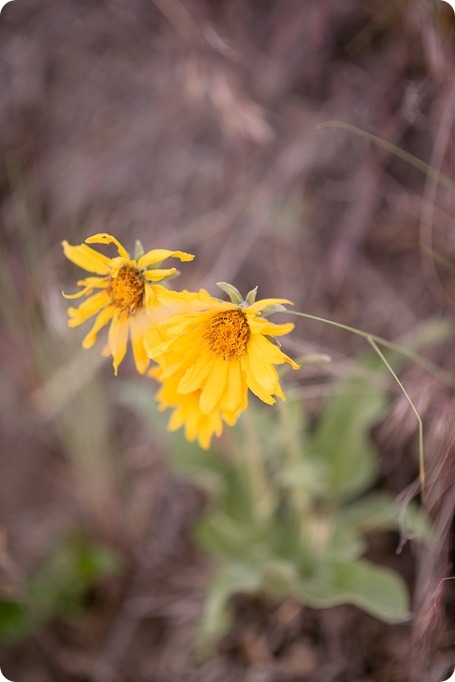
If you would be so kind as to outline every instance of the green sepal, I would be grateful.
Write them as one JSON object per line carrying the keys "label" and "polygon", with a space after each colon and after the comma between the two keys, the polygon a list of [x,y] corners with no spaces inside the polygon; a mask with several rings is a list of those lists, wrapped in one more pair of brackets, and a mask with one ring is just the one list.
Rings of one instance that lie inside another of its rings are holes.
{"label": "green sepal", "polygon": [[136,240],[135,245],[135,249],[134,254],[135,252],[135,258],[136,262],[145,254],[144,248],[140,240]]}
{"label": "green sepal", "polygon": [[225,292],[230,298],[232,303],[239,305],[243,305],[243,299],[240,293],[237,288],[230,284],[225,282],[217,282],[217,286]]}
{"label": "green sepal", "polygon": [[248,292],[248,293],[245,300],[248,305],[252,305],[256,301],[256,297],[258,289],[257,285],[255,288]]}
{"label": "green sepal", "polygon": [[281,348],[282,344],[274,337],[270,335],[265,335],[265,339],[266,338],[272,343],[279,348]]}
{"label": "green sepal", "polygon": [[266,317],[272,314],[279,312],[284,312],[287,310],[283,305],[279,304],[274,304],[276,305],[270,305],[265,307],[260,313],[262,317]]}

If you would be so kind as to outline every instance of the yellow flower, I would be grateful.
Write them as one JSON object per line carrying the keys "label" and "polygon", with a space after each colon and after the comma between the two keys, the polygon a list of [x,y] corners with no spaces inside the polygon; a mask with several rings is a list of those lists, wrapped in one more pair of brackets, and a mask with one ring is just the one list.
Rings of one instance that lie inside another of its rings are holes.
{"label": "yellow flower", "polygon": [[[68,326],[73,327],[78,326],[97,313],[93,327],[85,337],[82,344],[84,348],[90,348],[95,342],[99,331],[110,322],[107,344],[103,351],[103,355],[112,355],[115,374],[126,353],[128,338],[130,334],[133,354],[137,369],[141,374],[146,371],[149,361],[144,345],[144,334],[151,324],[161,321],[160,309],[178,296],[178,292],[171,292],[157,282],[174,274],[176,269],[149,268],[170,257],[177,258],[183,261],[191,261],[195,256],[179,251],[172,251],[165,249],[156,249],[149,251],[137,259],[131,259],[128,253],[115,237],[105,233],[100,233],[87,238],[84,244],[76,246],[69,245],[67,241],[62,242],[65,256],[72,262],[91,273],[98,275],[79,280],[77,284],[83,288],[79,293],[64,296],[70,300],[84,296],[88,297],[78,308],[68,307]],[[91,248],[86,244],[116,244],[118,256],[110,258]]]}
{"label": "yellow flower", "polygon": [[275,365],[287,363],[294,369],[299,369],[299,365],[282,352],[272,337],[288,334],[295,326],[291,323],[276,325],[267,320],[265,316],[282,308],[281,303],[291,303],[283,299],[265,299],[254,303],[255,290],[243,301],[237,291],[229,285],[224,285],[236,302],[223,302],[213,298],[204,290],[200,291],[199,311],[176,315],[158,327],[166,340],[154,347],[146,343],[149,352],[160,366],[151,373],[162,385],[157,396],[160,403],[160,408],[173,407],[174,411],[169,426],[171,430],[185,426],[186,437],[190,440],[198,439],[202,447],[208,448],[213,434],[220,435],[223,421],[232,425],[248,404],[248,388],[265,403],[272,404],[276,402],[275,396],[285,399]]}
{"label": "yellow flower", "polygon": [[208,449],[213,435],[220,436],[222,432],[223,422],[233,426],[239,415],[247,406],[246,393],[244,402],[240,408],[233,413],[226,410],[214,410],[206,415],[199,406],[201,390],[182,395],[178,394],[179,375],[176,374],[162,381],[163,370],[157,366],[148,373],[162,384],[157,394],[160,410],[164,410],[169,407],[175,408],[168,423],[168,429],[173,432],[183,426],[187,440],[192,442],[197,439],[202,448]]}

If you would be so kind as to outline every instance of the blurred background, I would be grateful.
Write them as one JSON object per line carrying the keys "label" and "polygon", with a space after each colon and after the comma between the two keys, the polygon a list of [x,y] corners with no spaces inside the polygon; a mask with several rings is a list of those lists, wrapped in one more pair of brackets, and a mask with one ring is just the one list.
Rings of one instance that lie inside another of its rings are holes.
{"label": "blurred background", "polygon": [[[195,657],[192,642],[212,564],[193,544],[189,527],[208,501],[198,487],[172,472],[153,400],[154,386],[126,361],[115,380],[110,363],[101,357],[102,340],[89,352],[80,348],[85,329],[68,330],[62,290],[73,291],[81,272],[62,257],[61,240],[77,244],[96,232],[114,233],[131,251],[139,238],[146,250],[161,247],[196,253],[194,264],[183,264],[177,286],[193,289],[203,286],[216,296],[216,281],[231,282],[244,293],[258,285],[260,297],[289,297],[297,310],[339,321],[394,340],[414,340],[429,321],[450,321],[455,307],[454,261],[455,177],[455,18],[448,4],[439,0],[269,0],[16,0],[5,5],[0,18],[0,282],[1,286],[0,597],[6,600],[0,613],[0,668],[14,682],[244,681],[404,682],[403,665],[413,656],[430,682],[446,678],[454,639],[454,585],[450,579],[450,524],[454,507],[455,402],[452,389],[412,362],[400,374],[424,421],[428,484],[423,503],[439,529],[439,544],[430,554],[406,547],[396,556],[397,537],[381,537],[375,550],[378,562],[397,567],[414,591],[414,622],[390,627],[348,606],[317,612],[290,601],[280,605],[257,599],[239,599],[233,629],[207,661]],[[366,341],[311,320],[299,320],[285,347],[290,354],[327,353],[334,359],[330,365],[316,365],[301,372],[300,383],[309,423],[318,415],[332,377],[349,372]],[[372,434],[379,449],[381,485],[394,494],[411,489],[418,475],[417,422],[402,393],[392,390],[388,412]],[[455,362],[453,338],[444,333],[425,349],[425,356],[453,377]],[[33,618],[19,606],[25,589],[36,600]],[[382,139],[430,165],[397,155]]]}

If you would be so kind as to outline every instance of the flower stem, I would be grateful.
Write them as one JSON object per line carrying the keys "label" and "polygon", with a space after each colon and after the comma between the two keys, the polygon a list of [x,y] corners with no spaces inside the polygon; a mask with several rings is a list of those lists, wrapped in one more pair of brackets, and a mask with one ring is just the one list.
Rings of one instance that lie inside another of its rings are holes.
{"label": "flower stem", "polygon": [[251,409],[247,409],[244,420],[246,437],[246,462],[254,510],[259,520],[262,520],[268,517],[272,511],[274,503],[274,496],[268,482],[257,432],[257,426]]}
{"label": "flower stem", "polygon": [[422,487],[424,487],[425,479],[424,451],[423,438],[423,425],[422,420],[411,398],[398,377],[373,338],[369,337],[368,340],[370,344],[377,353],[384,363],[401,389],[412,409],[418,421],[419,429],[419,476]]}
{"label": "flower stem", "polygon": [[375,144],[390,153],[400,158],[429,176],[433,177],[441,184],[451,190],[455,189],[455,183],[452,179],[424,161],[386,140],[353,125],[342,121],[331,120],[319,123],[315,127],[319,130],[332,127],[342,129],[355,134]]}
{"label": "flower stem", "polygon": [[381,337],[335,321],[301,312],[287,309],[285,313],[321,322],[350,332],[364,338],[370,343],[370,339],[394,352],[398,353],[407,358],[413,361],[453,390],[455,390],[455,377],[450,375],[435,364],[415,352],[395,343]]}
{"label": "flower stem", "polygon": [[424,451],[423,438],[423,427],[422,420],[412,400],[393,369],[378,346],[381,345],[406,357],[412,360],[436,376],[450,387],[455,388],[455,379],[449,377],[438,367],[432,363],[426,360],[419,355],[399,345],[377,336],[347,325],[309,314],[296,311],[286,310],[287,313],[321,322],[343,329],[366,339],[381,359],[402,391],[415,415],[418,421],[419,433],[419,477],[422,488],[424,487],[425,479]]}
{"label": "flower stem", "polygon": [[[286,452],[288,460],[291,465],[298,465],[302,458],[302,447],[292,421],[288,405],[284,402],[278,401],[278,410],[282,428],[286,439]],[[291,495],[295,510],[297,513],[299,522],[302,521],[309,506],[309,500],[308,495],[300,486],[291,488]]]}

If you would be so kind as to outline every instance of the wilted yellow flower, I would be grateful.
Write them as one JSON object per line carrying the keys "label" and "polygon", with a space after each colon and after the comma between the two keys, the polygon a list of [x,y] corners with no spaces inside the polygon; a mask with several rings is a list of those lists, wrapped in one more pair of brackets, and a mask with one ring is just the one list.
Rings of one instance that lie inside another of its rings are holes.
{"label": "wilted yellow flower", "polygon": [[255,289],[244,302],[235,288],[222,284],[223,288],[230,294],[233,302],[223,302],[211,297],[206,291],[200,291],[200,311],[174,316],[158,327],[166,340],[156,346],[146,344],[151,355],[160,366],[151,373],[162,385],[157,395],[161,408],[174,407],[169,426],[171,430],[184,426],[188,440],[198,439],[202,447],[207,448],[213,434],[220,435],[223,421],[232,425],[248,404],[248,388],[265,403],[272,404],[276,402],[275,396],[285,399],[275,366],[288,362],[294,370],[300,367],[281,350],[273,338],[289,333],[295,326],[291,323],[276,325],[267,320],[266,316],[283,308],[281,303],[291,303],[284,299],[265,299],[254,303]]}
{"label": "wilted yellow flower", "polygon": [[[79,280],[77,284],[83,288],[79,293],[64,296],[70,300],[84,296],[88,297],[78,308],[70,307],[68,311],[70,327],[78,326],[97,313],[93,327],[83,340],[83,348],[90,348],[95,342],[98,332],[110,322],[108,342],[103,351],[103,355],[112,355],[115,374],[126,353],[128,338],[130,334],[134,359],[138,372],[142,373],[146,371],[149,361],[144,345],[144,335],[148,327],[159,320],[159,315],[152,315],[168,302],[175,299],[177,292],[172,292],[156,283],[176,273],[176,268],[161,269],[149,267],[155,266],[170,257],[177,258],[182,261],[191,261],[195,256],[184,252],[156,249],[147,252],[136,259],[131,259],[129,254],[116,238],[106,233],[100,233],[87,238],[84,244],[76,246],[69,245],[67,241],[62,242],[65,255],[69,260],[91,273],[98,275]],[[86,244],[116,244],[118,256],[110,258],[91,248]]]}

